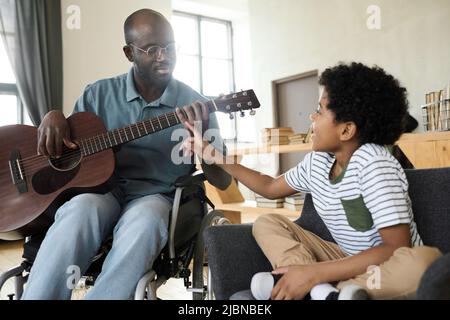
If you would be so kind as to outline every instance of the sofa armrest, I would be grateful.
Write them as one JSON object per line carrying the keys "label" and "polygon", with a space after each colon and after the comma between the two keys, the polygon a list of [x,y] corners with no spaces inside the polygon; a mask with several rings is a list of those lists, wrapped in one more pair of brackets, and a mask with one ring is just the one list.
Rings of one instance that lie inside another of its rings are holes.
{"label": "sofa armrest", "polygon": [[252,236],[252,224],[245,224],[241,225],[225,225],[209,227],[204,232],[205,243],[207,251],[208,262],[212,275],[212,286],[216,299],[221,300],[229,299],[230,296],[236,292],[249,289],[252,276],[258,272],[267,271],[271,271],[272,267]]}
{"label": "sofa armrest", "polygon": [[416,297],[419,300],[450,300],[450,253],[448,253],[441,257],[431,264],[431,266],[427,269],[422,277],[421,281],[417,290]]}

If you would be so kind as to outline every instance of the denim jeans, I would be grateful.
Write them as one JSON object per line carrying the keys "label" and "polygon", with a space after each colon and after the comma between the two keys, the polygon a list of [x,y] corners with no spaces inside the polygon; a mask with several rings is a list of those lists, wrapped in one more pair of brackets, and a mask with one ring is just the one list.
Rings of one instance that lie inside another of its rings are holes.
{"label": "denim jeans", "polygon": [[113,234],[113,245],[103,265],[102,270],[94,286],[86,295],[85,299],[132,299],[139,279],[150,269],[154,261],[167,242],[169,214],[172,204],[167,198],[161,195],[151,195],[130,201],[121,208],[119,201],[111,193],[103,195],[95,194],[82,194],[65,203],[56,213],[54,222],[48,231],[36,257],[22,299],[70,299],[72,290],[78,276],[83,274],[89,266],[91,260],[97,253],[102,243],[109,235]]}

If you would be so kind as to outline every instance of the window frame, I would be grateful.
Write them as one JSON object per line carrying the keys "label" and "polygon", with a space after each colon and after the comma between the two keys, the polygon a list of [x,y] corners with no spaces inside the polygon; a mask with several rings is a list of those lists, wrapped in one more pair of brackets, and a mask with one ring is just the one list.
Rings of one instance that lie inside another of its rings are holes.
{"label": "window frame", "polygon": [[[17,104],[17,118],[16,124],[24,124],[25,118],[25,112],[26,112],[23,104],[20,98],[19,92],[17,84],[17,78],[15,83],[0,83],[0,95],[9,95],[16,96]],[[10,37],[14,37],[14,33],[9,32],[5,32],[5,36]],[[3,37],[0,37],[0,41],[2,41],[5,48],[6,50],[6,45],[4,41]],[[11,64],[11,63],[8,59],[8,63]]]}
{"label": "window frame", "polygon": [[[233,29],[232,22],[228,20],[220,19],[182,11],[175,10],[172,11],[172,15],[191,18],[195,20],[197,26],[198,48],[198,55],[189,55],[192,56],[198,57],[199,67],[199,83],[200,93],[206,97],[212,99],[219,98],[216,96],[212,96],[214,97],[204,95],[203,91],[204,87],[203,78],[203,58],[212,58],[203,55],[202,48],[202,32],[201,21],[207,21],[214,22],[226,25],[227,29],[229,54],[229,59],[217,58],[215,59],[221,60],[228,61],[230,65],[230,79],[231,83],[229,84],[232,92],[236,92],[235,63],[234,55],[233,36]],[[237,118],[235,115],[232,124],[233,138],[228,139],[224,139],[225,142],[229,142],[236,143],[238,139],[237,127]]]}
{"label": "window frame", "polygon": [[24,114],[25,110],[20,98],[17,86],[15,83],[0,83],[0,95],[9,95],[16,96],[17,100],[17,120],[16,124],[24,124]]}

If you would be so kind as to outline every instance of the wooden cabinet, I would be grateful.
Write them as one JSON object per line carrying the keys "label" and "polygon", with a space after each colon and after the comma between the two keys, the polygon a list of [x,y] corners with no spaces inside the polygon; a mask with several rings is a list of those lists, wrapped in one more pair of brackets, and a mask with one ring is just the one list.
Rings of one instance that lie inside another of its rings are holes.
{"label": "wooden cabinet", "polygon": [[413,165],[417,169],[435,168],[450,167],[450,131],[445,132],[434,132],[419,134],[406,134],[401,137],[397,144]]}

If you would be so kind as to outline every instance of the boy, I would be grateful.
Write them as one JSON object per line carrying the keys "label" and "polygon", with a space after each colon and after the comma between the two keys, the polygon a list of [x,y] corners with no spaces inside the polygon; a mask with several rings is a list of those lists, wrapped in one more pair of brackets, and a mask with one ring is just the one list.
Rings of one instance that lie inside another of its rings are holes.
{"label": "boy", "polygon": [[[329,230],[337,244],[325,241],[282,216],[271,214],[262,216],[254,222],[253,235],[275,270],[271,274],[281,276],[274,286],[274,277],[269,273],[256,274],[252,280],[252,294],[259,299],[302,299],[310,292],[313,299],[351,298],[394,299],[409,297],[414,294],[422,274],[431,263],[441,255],[438,249],[423,246],[414,221],[408,194],[408,183],[404,172],[397,160],[388,152],[385,146],[394,144],[401,135],[408,106],[405,89],[400,86],[397,80],[378,67],[370,68],[359,63],[343,64],[326,70],[321,76],[320,83],[323,87],[318,109],[311,117],[313,130],[313,152],[307,155],[299,165],[278,178],[273,178],[236,164],[224,164],[223,156],[216,152],[208,154],[197,151],[210,147],[188,121],[184,125],[194,133],[194,137],[185,143],[184,148],[186,152],[196,151],[204,160],[217,164],[256,193],[270,199],[281,198],[300,192],[311,192],[315,208]],[[374,273],[379,275],[375,284],[371,282],[369,267],[377,268]]]}

